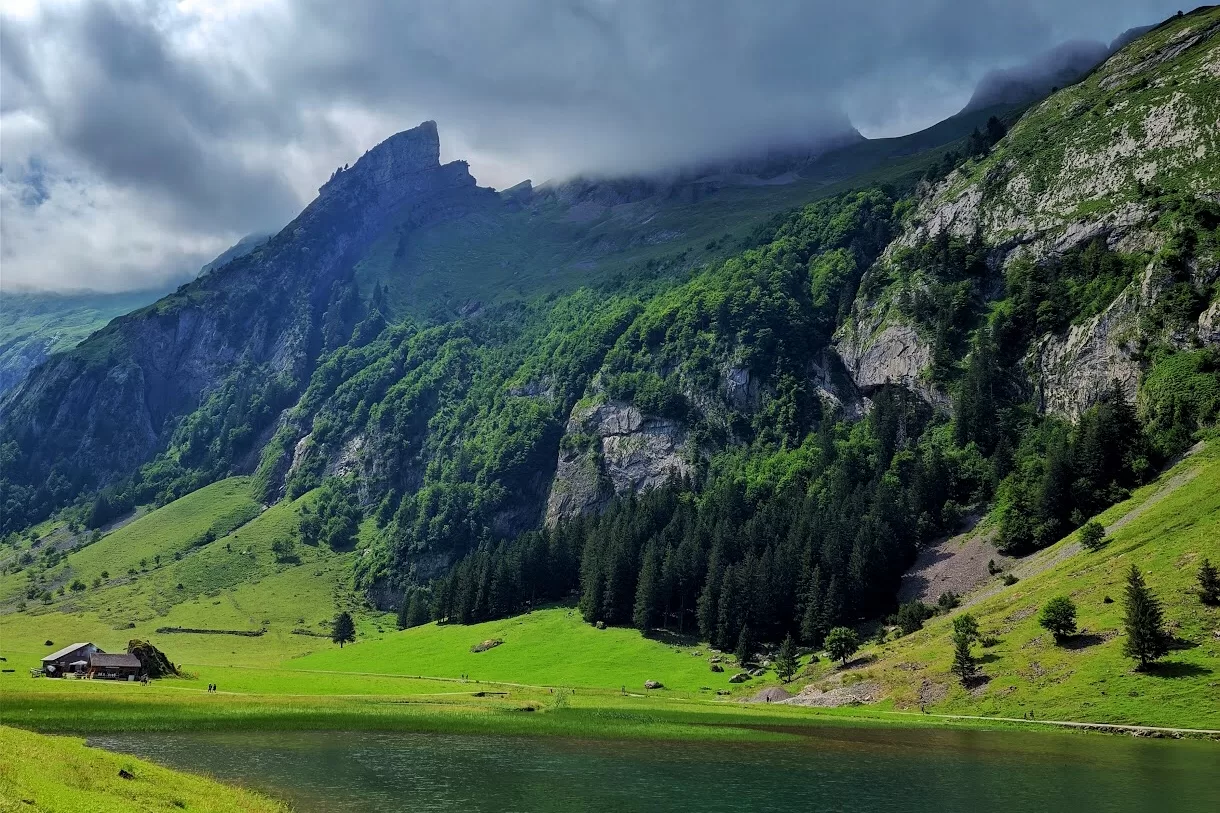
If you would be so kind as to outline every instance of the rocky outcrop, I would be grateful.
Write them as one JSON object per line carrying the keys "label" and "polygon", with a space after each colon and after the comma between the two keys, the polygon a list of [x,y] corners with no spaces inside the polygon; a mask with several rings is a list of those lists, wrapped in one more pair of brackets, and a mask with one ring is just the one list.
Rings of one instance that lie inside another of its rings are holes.
{"label": "rocky outcrop", "polygon": [[548,525],[554,525],[558,520],[598,510],[616,494],[643,492],[690,473],[690,467],[684,455],[687,438],[686,429],[677,420],[643,415],[634,405],[612,402],[596,405],[578,405],[569,419],[561,445],[556,472],[547,501],[546,520]]}
{"label": "rocky outcrop", "polygon": [[834,350],[828,348],[821,352],[810,364],[810,379],[815,391],[829,411],[838,411],[847,420],[856,420],[863,416],[866,410],[866,402],[853,380],[843,361]]}
{"label": "rocky outcrop", "polygon": [[1086,409],[1099,401],[1117,382],[1126,400],[1134,404],[1141,368],[1128,341],[1135,336],[1137,315],[1135,296],[1129,288],[1102,313],[1070,328],[1064,336],[1048,335],[1037,342],[1031,350],[1027,362],[1031,380],[1034,384],[1036,402],[1040,411],[1062,415],[1074,421]]}
{"label": "rocky outcrop", "polygon": [[[980,285],[984,297],[1003,296],[1003,270],[1016,260],[1040,262],[1098,239],[1122,253],[1156,252],[1169,240],[1157,194],[1212,195],[1220,182],[1215,156],[1220,147],[1213,91],[1220,62],[1220,25],[1212,12],[1196,12],[1163,31],[1130,43],[1085,80],[1041,102],[1017,123],[991,154],[966,164],[923,194],[904,230],[881,259],[883,266],[896,251],[944,233],[965,240],[979,235],[988,249],[989,277]],[[1136,396],[1141,368],[1135,349],[1142,339],[1162,340],[1179,347],[1216,341],[1219,315],[1213,302],[1198,319],[1198,327],[1172,336],[1141,337],[1142,314],[1157,309],[1160,298],[1171,288],[1176,273],[1150,265],[1142,279],[1118,296],[1102,313],[1072,326],[1065,333],[1040,337],[1026,357],[1026,369],[1040,409],[1075,419],[1117,381],[1129,401]],[[866,395],[881,385],[895,384],[915,390],[934,403],[943,398],[922,383],[931,348],[892,306],[893,289],[856,301],[849,323],[838,333],[836,346],[857,386]],[[1210,290],[1214,261],[1190,271],[1197,292]]]}

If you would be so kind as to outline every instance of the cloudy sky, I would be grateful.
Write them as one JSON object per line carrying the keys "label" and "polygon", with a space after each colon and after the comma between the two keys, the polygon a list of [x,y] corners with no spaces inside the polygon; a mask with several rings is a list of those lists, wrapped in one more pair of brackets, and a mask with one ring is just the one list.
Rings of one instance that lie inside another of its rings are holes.
{"label": "cloudy sky", "polygon": [[0,0],[0,287],[15,288],[123,290],[178,281],[246,233],[282,227],[310,199],[332,170],[393,133],[432,118],[440,124],[444,160],[467,158],[481,183],[498,187],[585,172],[643,171],[759,146],[805,139],[847,119],[867,135],[892,135],[919,129],[959,110],[987,70],[1015,66],[1066,40],[1109,40],[1129,27],[1155,22],[1175,12],[1181,0],[660,0],[226,0],[45,2]]}

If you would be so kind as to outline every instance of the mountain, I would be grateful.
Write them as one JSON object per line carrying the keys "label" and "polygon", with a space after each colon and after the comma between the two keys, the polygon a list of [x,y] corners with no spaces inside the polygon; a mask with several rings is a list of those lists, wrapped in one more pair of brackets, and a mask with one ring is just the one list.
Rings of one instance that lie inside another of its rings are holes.
{"label": "mountain", "polygon": [[13,388],[32,370],[53,353],[68,350],[113,319],[156,300],[165,294],[164,289],[110,294],[90,292],[64,294],[52,293],[3,292],[0,310],[0,396]]}
{"label": "mountain", "polygon": [[208,273],[215,269],[220,267],[235,259],[245,256],[266,243],[274,235],[269,233],[253,233],[243,237],[236,243],[200,269],[200,275]]}
{"label": "mountain", "polygon": [[[110,293],[87,291],[69,293],[5,292],[0,310],[0,396],[15,387],[32,370],[54,353],[68,350],[115,318],[152,303],[166,295],[170,289],[166,288]],[[250,234],[202,267],[199,273],[203,274],[253,250],[269,239],[270,235]]]}
{"label": "mountain", "polygon": [[1072,41],[1060,45],[1016,67],[991,71],[980,80],[964,110],[966,112],[998,104],[1026,104],[1045,97],[1054,89],[1073,85],[1118,48],[1093,41]]}
{"label": "mountain", "polygon": [[584,618],[612,625],[671,623],[729,649],[751,634],[770,640],[791,632],[818,644],[832,625],[891,612],[902,576],[920,551],[976,513],[990,513],[1002,551],[1019,556],[1049,545],[1138,486],[1217,421],[1219,164],[1216,158],[1220,10],[1206,9],[1171,20],[1133,41],[1082,80],[1029,107],[974,110],[908,138],[859,142],[826,154],[786,156],[760,174],[720,171],[673,178],[584,179],[499,192],[479,187],[462,161],[441,165],[435,123],[397,134],[334,175],[297,219],[265,243],[47,361],[2,401],[6,532],[56,512],[99,527],[143,504],[165,504],[230,475],[249,475],[256,500],[277,507],[305,500],[294,539],[349,555],[356,583],[375,606],[465,623],[503,616],[579,590]]}

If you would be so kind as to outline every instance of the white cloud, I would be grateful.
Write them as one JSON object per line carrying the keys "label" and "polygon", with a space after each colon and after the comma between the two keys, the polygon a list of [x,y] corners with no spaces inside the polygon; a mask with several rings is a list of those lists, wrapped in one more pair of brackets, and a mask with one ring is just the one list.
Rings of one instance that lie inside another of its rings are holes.
{"label": "white cloud", "polygon": [[1128,26],[1155,21],[1176,9],[1164,0],[945,0],[928,5],[901,0],[778,0],[762,5],[749,0],[526,0],[417,2],[304,0],[102,0],[43,3],[0,1],[0,285],[119,290],[177,278],[246,233],[283,225],[308,201],[335,166],[347,163],[392,133],[432,118],[440,123],[444,159],[467,158],[480,182],[497,186],[582,172],[640,171],[804,138],[841,124],[844,112],[869,135],[891,135],[930,124],[959,108],[986,69],[1010,66],[1064,39],[1108,39]]}

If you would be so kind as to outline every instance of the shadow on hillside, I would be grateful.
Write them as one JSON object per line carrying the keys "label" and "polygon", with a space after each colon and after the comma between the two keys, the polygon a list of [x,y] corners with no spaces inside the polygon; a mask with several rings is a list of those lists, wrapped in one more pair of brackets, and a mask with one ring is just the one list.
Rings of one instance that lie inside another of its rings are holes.
{"label": "shadow on hillside", "polygon": [[1082,649],[1104,643],[1108,638],[1100,634],[1088,633],[1083,633],[1070,636],[1064,639],[1060,645],[1065,649],[1076,650]]}
{"label": "shadow on hillside", "polygon": [[1169,642],[1168,647],[1171,651],[1192,649],[1200,646],[1199,642],[1193,641],[1172,635]]}
{"label": "shadow on hillside", "polygon": [[1169,678],[1198,677],[1211,674],[1212,670],[1197,664],[1174,661],[1168,661],[1151,664],[1145,673],[1152,676]]}
{"label": "shadow on hillside", "polygon": [[644,633],[644,637],[666,644],[674,646],[694,646],[698,644],[697,636],[692,634],[680,634],[674,631],[663,629],[650,629]]}
{"label": "shadow on hillside", "polygon": [[851,659],[845,664],[840,664],[838,668],[840,671],[853,669],[869,665],[873,663],[877,660],[876,656],[872,654],[868,654],[855,658]]}

